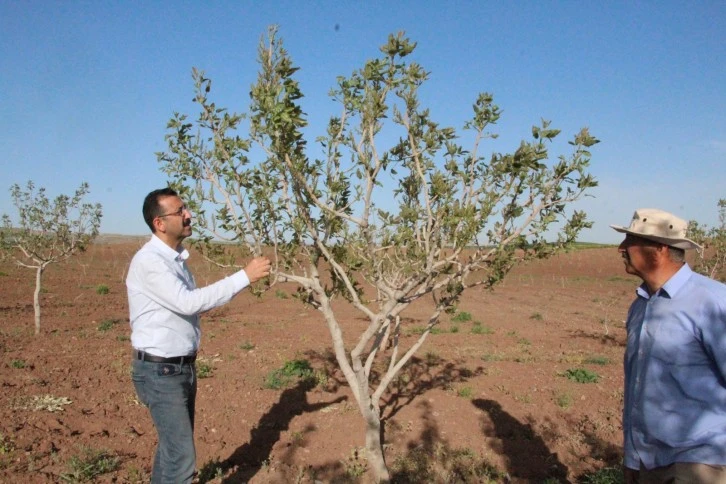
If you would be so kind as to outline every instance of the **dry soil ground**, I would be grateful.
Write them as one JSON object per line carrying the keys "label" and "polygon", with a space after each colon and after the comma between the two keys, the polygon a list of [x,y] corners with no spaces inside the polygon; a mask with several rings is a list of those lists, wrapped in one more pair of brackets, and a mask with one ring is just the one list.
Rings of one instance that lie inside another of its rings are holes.
{"label": "dry soil ground", "polygon": [[[421,479],[421,463],[439,471],[431,480],[452,480],[456,465],[471,473],[485,463],[498,472],[500,482],[578,482],[587,472],[620,464],[624,318],[638,280],[625,274],[615,247],[577,251],[517,268],[495,291],[471,290],[463,299],[458,311],[472,316],[445,316],[438,334],[432,334],[387,399],[385,414],[386,457],[399,481]],[[77,257],[47,269],[42,286],[42,334],[32,335],[34,272],[8,263],[0,264],[0,413],[0,482],[59,482],[81,478],[85,453],[105,452],[118,460],[117,470],[95,477],[98,482],[146,482],[157,437],[147,412],[137,401],[130,379],[129,327],[124,278],[130,259],[143,240],[99,244]],[[363,424],[349,390],[329,354],[329,334],[318,313],[289,296],[294,287],[282,286],[258,299],[245,292],[228,305],[204,315],[200,370],[196,439],[202,482],[366,482],[365,462],[358,450],[363,444]],[[306,359],[317,372],[317,385],[296,384],[280,390],[265,388],[267,375],[294,359]],[[200,286],[218,279],[224,273],[194,256],[190,262]],[[413,342],[428,313],[422,307],[406,314],[407,328],[404,345]],[[357,334],[366,323],[347,307],[338,308],[347,337]],[[570,378],[596,373],[599,381],[583,384]],[[99,294],[100,285],[108,286],[108,294]]]}

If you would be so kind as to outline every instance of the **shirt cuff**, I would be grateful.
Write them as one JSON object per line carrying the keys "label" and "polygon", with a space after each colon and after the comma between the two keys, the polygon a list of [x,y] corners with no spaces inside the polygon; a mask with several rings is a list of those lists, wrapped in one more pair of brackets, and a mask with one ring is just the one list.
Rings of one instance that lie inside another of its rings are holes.
{"label": "shirt cuff", "polygon": [[250,285],[250,281],[245,271],[241,270],[236,273],[230,276],[230,279],[233,279],[235,286],[235,290],[238,292]]}

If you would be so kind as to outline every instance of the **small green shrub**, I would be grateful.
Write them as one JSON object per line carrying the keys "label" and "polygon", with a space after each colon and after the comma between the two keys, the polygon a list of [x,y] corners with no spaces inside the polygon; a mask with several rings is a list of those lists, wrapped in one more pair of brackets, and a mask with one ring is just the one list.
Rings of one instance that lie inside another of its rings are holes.
{"label": "small green shrub", "polygon": [[295,381],[311,382],[314,381],[314,374],[312,368],[307,360],[299,359],[286,362],[282,368],[271,371],[266,377],[263,386],[268,389],[280,389],[288,387]]}
{"label": "small green shrub", "polygon": [[610,359],[606,357],[602,356],[592,356],[592,357],[585,358],[584,363],[597,365],[607,365],[611,363]]}
{"label": "small green shrub", "polygon": [[582,484],[625,484],[624,476],[622,468],[619,466],[609,466],[583,475],[579,480]]}
{"label": "small green shrub", "polygon": [[201,359],[196,361],[196,374],[198,379],[208,378],[212,376],[214,369],[213,365],[209,362]]}
{"label": "small green shrub", "polygon": [[69,470],[67,473],[61,474],[61,479],[66,482],[87,482],[94,481],[97,476],[118,470],[120,463],[120,459],[106,450],[99,450],[86,447],[82,447],[80,456],[72,456],[67,463]]}
{"label": "small green shrub", "polygon": [[291,439],[292,445],[299,446],[303,445],[304,444],[305,436],[303,432],[299,431],[295,431],[291,433]]}
{"label": "small green shrub", "polygon": [[342,461],[347,477],[358,480],[360,478],[365,474],[367,467],[367,462],[365,458],[365,452],[355,448],[352,451],[350,456],[346,460]]}
{"label": "small green shrub", "polygon": [[8,275],[8,274],[2,271],[0,271],[0,277],[7,277]]}
{"label": "small green shrub", "polygon": [[481,357],[482,360],[488,362],[504,361],[505,360],[505,356],[500,353],[496,352],[492,353],[484,353]]}
{"label": "small green shrub", "polygon": [[13,359],[11,363],[12,368],[18,369],[22,369],[26,367],[26,363],[24,360],[20,359]]}
{"label": "small green shrub", "polygon": [[459,332],[459,326],[457,325],[452,325],[450,329],[450,332],[455,334]]}
{"label": "small green shrub", "polygon": [[596,373],[591,371],[583,368],[577,368],[575,369],[569,369],[565,371],[565,377],[570,380],[579,383],[597,383],[601,377]]}
{"label": "small green shrub", "polygon": [[0,455],[5,455],[10,453],[15,450],[15,443],[8,437],[1,433],[0,434]]}
{"label": "small green shrub", "polygon": [[542,314],[538,312],[536,312],[530,315],[530,319],[535,320],[542,320],[543,318]]}
{"label": "small green shrub", "polygon": [[101,332],[106,332],[110,330],[117,324],[121,322],[121,320],[119,319],[105,319],[98,324],[97,330]]}
{"label": "small green shrub", "polygon": [[513,361],[517,363],[531,363],[536,361],[536,357],[532,355],[529,351],[525,351],[525,354],[520,356],[516,356],[512,358],[512,362]]}
{"label": "small green shrub", "polygon": [[400,387],[404,387],[410,383],[411,381],[411,377],[409,373],[403,372],[405,373],[400,373],[395,379],[396,385]]}
{"label": "small green shrub", "polygon": [[285,292],[279,289],[278,288],[275,292],[275,297],[279,299],[286,299],[288,298],[288,294]]}
{"label": "small green shrub", "polygon": [[472,315],[468,312],[464,311],[460,311],[462,312],[459,312],[452,318],[452,322],[467,322],[472,320]]}
{"label": "small green shrub", "polygon": [[199,483],[206,483],[211,481],[215,479],[222,479],[224,475],[225,469],[225,464],[216,458],[207,462],[199,469],[197,479]]}
{"label": "small green shrub", "polygon": [[323,388],[327,388],[330,381],[330,376],[326,370],[322,370],[320,371],[314,371],[312,379],[317,387]]}
{"label": "small green shrub", "polygon": [[532,403],[532,396],[529,394],[523,394],[519,395],[515,395],[514,398],[516,401],[527,404]]}
{"label": "small green shrub", "polygon": [[425,355],[425,361],[428,366],[436,366],[442,363],[443,360],[437,353],[433,352],[427,352]]}
{"label": "small green shrub", "polygon": [[555,402],[558,407],[565,409],[571,406],[573,402],[573,398],[571,393],[567,392],[561,392],[555,395]]}
{"label": "small green shrub", "polygon": [[458,390],[457,392],[458,396],[465,398],[471,398],[473,394],[473,392],[472,388],[467,386],[468,387],[463,387]]}
{"label": "small green shrub", "polygon": [[245,343],[240,344],[239,348],[246,351],[250,351],[255,348],[255,345],[252,343],[248,341],[244,342]]}
{"label": "small green shrub", "polygon": [[[416,326],[408,330],[409,334],[419,335],[423,334],[426,330],[428,326]],[[437,325],[430,329],[429,334],[433,335],[445,333],[446,331],[442,329]]]}
{"label": "small green shrub", "polygon": [[[127,475],[126,482],[133,484],[149,482],[150,478],[144,471],[133,465],[131,465],[126,468]],[[199,480],[203,483],[204,481]]]}
{"label": "small green shrub", "polygon": [[634,279],[622,276],[612,276],[607,278],[608,283],[609,282],[623,282],[632,283]]}
{"label": "small green shrub", "polygon": [[495,330],[493,330],[487,326],[485,326],[479,321],[475,321],[471,329],[471,333],[474,334],[493,334]]}
{"label": "small green shrub", "polygon": [[96,293],[100,295],[104,295],[109,294],[110,290],[108,286],[104,284],[98,284],[95,289]]}

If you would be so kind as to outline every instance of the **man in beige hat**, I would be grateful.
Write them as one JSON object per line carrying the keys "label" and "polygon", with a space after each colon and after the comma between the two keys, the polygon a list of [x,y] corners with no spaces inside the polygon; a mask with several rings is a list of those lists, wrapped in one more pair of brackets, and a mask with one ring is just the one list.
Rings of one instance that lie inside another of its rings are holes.
{"label": "man in beige hat", "polygon": [[626,272],[638,276],[643,282],[636,292],[637,296],[628,313],[627,324],[627,347],[624,361],[625,379],[625,395],[623,419],[625,479],[627,483],[654,483],[677,482],[702,483],[726,483],[726,285],[693,272],[685,261],[685,250],[701,248],[686,236],[687,222],[667,212],[655,209],[638,209],[628,227],[610,225],[617,231],[627,235],[618,248],[623,258]]}

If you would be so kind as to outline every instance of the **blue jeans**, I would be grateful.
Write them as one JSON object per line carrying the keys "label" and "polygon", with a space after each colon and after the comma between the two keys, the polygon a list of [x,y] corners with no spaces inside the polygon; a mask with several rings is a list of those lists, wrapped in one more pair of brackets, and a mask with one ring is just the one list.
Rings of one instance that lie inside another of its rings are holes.
{"label": "blue jeans", "polygon": [[132,366],[132,378],[139,400],[148,407],[158,435],[158,444],[154,460],[151,483],[156,484],[168,484],[191,483],[195,472],[196,458],[193,433],[194,425],[195,402],[197,387],[194,363],[172,364],[134,360]]}

